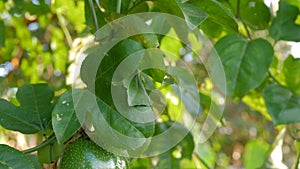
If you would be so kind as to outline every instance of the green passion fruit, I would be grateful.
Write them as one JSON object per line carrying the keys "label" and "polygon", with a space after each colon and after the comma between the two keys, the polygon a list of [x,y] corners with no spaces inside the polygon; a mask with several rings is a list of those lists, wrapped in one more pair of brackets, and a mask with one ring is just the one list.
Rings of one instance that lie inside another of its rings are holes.
{"label": "green passion fruit", "polygon": [[59,160],[57,165],[58,169],[124,169],[128,168],[127,161],[122,157],[117,156],[103,149],[92,141],[84,138],[80,138],[75,141],[68,144]]}

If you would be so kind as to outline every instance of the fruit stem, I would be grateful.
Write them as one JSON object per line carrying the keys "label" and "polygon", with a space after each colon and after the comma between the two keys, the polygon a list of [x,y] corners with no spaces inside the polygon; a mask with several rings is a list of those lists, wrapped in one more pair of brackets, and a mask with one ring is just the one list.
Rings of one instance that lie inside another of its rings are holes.
{"label": "fruit stem", "polygon": [[29,149],[28,149],[21,151],[25,154],[31,153],[40,149],[52,143],[56,140],[56,138],[55,134],[52,134],[49,138],[42,143],[41,144]]}

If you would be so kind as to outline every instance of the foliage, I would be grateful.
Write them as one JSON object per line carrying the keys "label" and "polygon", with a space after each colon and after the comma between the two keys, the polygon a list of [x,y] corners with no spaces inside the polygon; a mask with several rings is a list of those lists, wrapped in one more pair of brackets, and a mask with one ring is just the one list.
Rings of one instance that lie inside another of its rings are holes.
{"label": "foliage", "polygon": [[[1,132],[17,131],[26,135],[31,134],[37,135],[38,146],[25,150],[17,149],[4,144],[0,145],[0,168],[41,168],[41,166],[55,166],[66,145],[71,144],[80,137],[88,137],[97,144],[106,147],[113,147],[113,153],[117,153],[128,157],[130,168],[212,168],[245,167],[246,169],[276,167],[298,168],[300,154],[298,129],[297,125],[300,121],[300,60],[291,55],[290,51],[282,58],[276,46],[283,41],[300,42],[299,0],[281,0],[276,13],[261,0],[136,0],[118,0],[114,1],[102,0],[24,0],[5,0],[0,2],[0,63],[10,62],[14,70],[7,69],[4,64],[0,66],[0,92],[4,97],[0,99],[0,118]],[[85,88],[79,89],[66,82],[66,78],[75,77],[74,72],[79,73]],[[134,21],[125,18],[142,12],[161,12],[149,22],[140,15],[135,15]],[[213,57],[217,56],[224,71],[224,78],[210,78],[215,74],[221,73]],[[170,14],[183,19],[184,23],[173,23],[162,14]],[[200,129],[216,125],[216,131],[212,134],[207,131],[199,134]],[[216,51],[210,51],[202,38],[204,33]],[[159,144],[155,143],[155,138],[169,130],[174,131],[159,140]],[[273,160],[273,153],[284,154],[283,159]],[[92,34],[95,42],[83,41]],[[153,149],[162,151],[154,155],[147,151]],[[146,154],[143,158],[136,158],[139,153]],[[1,75],[2,71],[11,72],[7,76]],[[154,121],[146,121],[154,116],[158,118]],[[125,38],[117,42],[118,35]],[[121,27],[120,32],[111,31]],[[199,28],[201,33],[193,33]],[[123,33],[122,29],[131,31]],[[129,34],[133,32],[141,32],[138,34]],[[209,136],[208,140],[200,140]],[[74,69],[74,64],[80,66]],[[166,145],[172,145],[168,150]],[[204,62],[197,62],[199,58]],[[137,120],[144,117],[144,121]]]}

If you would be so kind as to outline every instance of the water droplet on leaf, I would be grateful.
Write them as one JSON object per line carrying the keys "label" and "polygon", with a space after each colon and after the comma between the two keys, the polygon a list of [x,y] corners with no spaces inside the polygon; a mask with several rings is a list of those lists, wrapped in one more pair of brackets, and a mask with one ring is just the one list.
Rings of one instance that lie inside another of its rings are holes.
{"label": "water droplet on leaf", "polygon": [[95,132],[95,130],[94,125],[92,125],[87,129],[91,132]]}
{"label": "water droplet on leaf", "polygon": [[61,121],[62,119],[60,115],[58,114],[56,114],[56,119],[57,121]]}

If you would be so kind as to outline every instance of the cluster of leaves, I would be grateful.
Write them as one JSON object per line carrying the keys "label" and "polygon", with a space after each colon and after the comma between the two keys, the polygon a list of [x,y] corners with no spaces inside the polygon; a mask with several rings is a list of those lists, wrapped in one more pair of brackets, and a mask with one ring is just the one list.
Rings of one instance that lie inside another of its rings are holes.
{"label": "cluster of leaves", "polygon": [[[0,145],[0,166],[18,168],[25,166],[29,168],[41,168],[35,156],[23,155],[37,150],[40,163],[50,163],[57,159],[64,146],[81,128],[82,118],[78,118],[75,110],[80,109],[89,114],[97,134],[101,135],[101,124],[94,123],[93,119],[98,119],[99,113],[93,108],[85,110],[82,105],[89,105],[89,100],[79,100],[76,104],[73,96],[88,95],[95,89],[97,108],[101,110],[101,115],[113,129],[127,136],[139,138],[143,137],[148,138],[161,134],[173,125],[179,132],[188,130],[182,122],[186,116],[184,112],[188,112],[197,118],[196,126],[201,124],[202,117],[209,116],[210,105],[222,106],[217,99],[208,95],[212,88],[220,90],[219,95],[226,94],[225,99],[230,103],[234,100],[262,114],[267,120],[271,120],[275,126],[292,124],[300,122],[299,112],[300,108],[300,61],[291,55],[283,59],[277,57],[274,51],[274,45],[281,40],[298,42],[300,32],[298,20],[300,6],[297,0],[281,0],[276,15],[272,16],[270,10],[262,0],[222,0],[218,1],[206,0],[190,0],[186,1],[174,0],[155,1],[135,0],[100,1],[96,0],[74,1],[67,2],[58,0],[53,4],[42,1],[6,1],[0,2],[0,9],[5,9],[8,19],[0,22],[0,38],[0,46],[7,46],[0,49],[2,57],[0,61],[12,60],[11,55],[15,50],[20,51],[15,57],[23,59],[20,66],[21,73],[31,77],[29,81],[33,83],[40,82],[40,78],[45,76],[47,68],[66,72],[68,48],[64,47],[67,43],[71,47],[72,37],[76,37],[89,31],[93,33],[105,25],[123,16],[141,12],[159,12],[171,14],[183,18],[191,29],[200,28],[212,41],[221,61],[225,74],[227,86],[220,86],[217,79],[213,84],[204,66],[198,63],[191,66],[199,77],[196,79],[199,87],[199,93],[188,93],[182,96],[177,92],[178,84],[187,81],[187,73],[180,67],[169,72],[158,69],[151,69],[141,70],[132,78],[123,81],[121,87],[125,92],[127,106],[136,108],[149,109],[153,101],[150,94],[153,90],[157,91],[156,96],[164,98],[166,103],[158,103],[166,106],[163,112],[159,117],[160,122],[139,123],[130,121],[122,116],[117,110],[111,90],[114,75],[123,60],[132,54],[143,49],[156,48],[172,52],[172,56],[167,55],[156,58],[166,58],[175,65],[180,65],[180,60],[186,55],[179,52],[183,48],[188,49],[188,45],[167,36],[151,34],[143,34],[130,37],[118,43],[107,53],[101,62],[96,73],[96,81],[90,78],[90,65],[96,60],[102,45],[95,46],[87,52],[87,57],[81,68],[81,78],[88,88],[84,89],[68,90],[54,98],[54,91],[47,84],[26,84],[19,88],[16,94],[16,99],[6,100],[0,98],[0,123],[2,127],[26,134],[40,133],[47,139],[35,148],[21,152],[5,145]],[[201,145],[196,142],[197,132],[189,131],[185,138],[173,148],[156,157],[150,158],[131,159],[131,168],[200,168],[228,167],[228,165],[216,160],[217,145],[213,149],[209,144]],[[267,161],[274,147],[260,136],[258,140],[247,140],[245,148],[244,161],[245,168],[269,167]],[[142,65],[145,58],[159,65],[164,65],[164,61],[159,59],[153,60],[153,56],[159,54],[149,52],[127,64],[132,65]],[[163,20],[155,17],[149,27],[159,29]],[[179,34],[177,30],[171,25],[165,29],[169,36]],[[136,29],[147,27],[146,23],[137,18],[133,26],[139,25]],[[129,152],[144,143],[130,144],[126,145]],[[34,32],[28,30],[35,23],[41,24]],[[44,67],[36,72],[40,61]],[[137,112],[128,111],[129,116],[135,116]],[[195,109],[195,103],[201,105],[200,109]],[[51,83],[51,78],[44,78],[43,80]],[[199,46],[190,40],[189,45]],[[263,36],[258,37],[257,32],[263,32]],[[12,28],[16,31],[8,32],[7,28]],[[96,33],[96,38],[101,44],[101,40]],[[33,72],[41,74],[32,77]],[[171,98],[176,99],[178,103],[174,103]],[[225,124],[225,119],[221,119],[221,123]],[[200,100],[194,99],[200,95]],[[279,142],[274,139],[269,142]],[[56,83],[50,85],[56,87]],[[21,39],[16,41],[12,39]]]}

